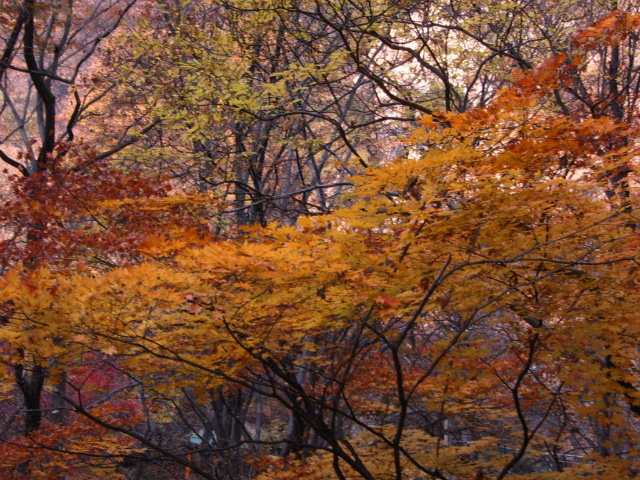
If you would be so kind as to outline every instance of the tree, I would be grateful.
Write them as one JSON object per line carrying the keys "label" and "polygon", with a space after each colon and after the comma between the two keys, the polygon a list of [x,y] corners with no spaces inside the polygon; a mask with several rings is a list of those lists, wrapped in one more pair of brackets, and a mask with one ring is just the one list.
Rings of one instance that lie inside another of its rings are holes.
{"label": "tree", "polygon": [[[165,2],[158,10],[151,9],[127,42],[136,51],[117,55],[124,59],[120,90],[122,102],[139,105],[151,100],[151,116],[162,119],[162,125],[139,151],[129,156],[130,162],[168,171],[192,187],[212,193],[229,204],[225,211],[239,224],[266,223],[274,220],[293,224],[298,217],[330,212],[348,177],[358,173],[365,165],[377,165],[406,154],[404,145],[396,139],[414,129],[419,116],[440,111],[460,112],[487,105],[500,89],[506,86],[513,69],[528,69],[544,59],[567,50],[570,33],[613,11],[614,5],[579,2],[548,4],[525,2],[484,2],[481,6],[466,1],[423,4],[403,1],[349,2],[256,2],[199,0],[190,2]],[[636,49],[631,38],[612,75],[605,51],[598,52],[601,68],[593,68],[580,91],[596,91],[617,83],[632,92],[637,81],[632,66]],[[578,114],[577,97],[555,97],[565,114]]]}
{"label": "tree", "polygon": [[[142,218],[124,208],[111,208],[112,217],[95,202],[120,199],[153,198],[166,196],[169,188],[164,178],[124,173],[104,164],[105,160],[134,142],[137,137],[123,138],[113,144],[103,143],[99,153],[90,145],[77,140],[78,125],[113,87],[97,78],[91,67],[100,43],[117,29],[135,2],[87,1],[80,5],[69,2],[64,7],[56,3],[27,1],[4,5],[0,17],[3,25],[9,26],[0,66],[0,86],[3,96],[0,158],[5,164],[10,186],[0,213],[2,220],[2,271],[21,269],[26,272],[38,271],[44,265],[53,270],[74,269],[87,264],[94,268],[112,266],[122,261],[134,262],[139,259],[134,246],[144,238],[146,227],[158,224],[159,216],[169,217],[174,206],[161,207]],[[7,360],[13,368],[14,378],[24,402],[24,431],[28,434],[41,427],[45,381],[50,371],[61,368],[43,352],[31,351],[28,342],[11,351]],[[66,318],[49,318],[45,325],[28,325],[29,319],[14,319],[12,303],[3,301],[4,329],[24,328],[37,336],[46,336],[49,328],[54,329]],[[65,387],[63,373],[57,376],[61,394]],[[138,232],[131,232],[131,224],[126,228],[128,219],[134,221]],[[125,132],[134,127],[125,125],[121,127]],[[194,217],[183,213],[185,222]],[[10,421],[6,428],[14,428]]]}
{"label": "tree", "polygon": [[[3,125],[0,159],[24,178],[36,173],[53,172],[68,152],[77,123],[90,105],[96,101],[89,92],[83,96],[76,83],[102,38],[108,36],[118,25],[134,2],[122,3],[93,2],[80,15],[71,2],[67,8],[59,9],[54,5],[27,0],[7,6],[2,13],[3,23],[9,27],[0,65],[0,77],[3,99],[2,113]],[[37,267],[42,260],[40,243],[52,219],[39,217],[38,221],[27,226],[23,223],[16,228],[10,224],[3,225],[11,239],[26,241],[29,253],[25,255],[25,249],[17,249],[3,258],[3,268],[16,265],[16,255],[26,266]],[[16,381],[23,395],[27,411],[25,427],[28,432],[40,424],[40,398],[46,372],[42,365],[34,365],[31,370],[18,362],[16,366]],[[47,189],[47,179],[41,178],[23,182],[18,186],[23,196],[32,196],[34,204],[41,200]],[[61,125],[61,106],[58,97],[73,98],[68,108],[62,135],[56,134]],[[24,211],[5,211],[13,220]],[[91,23],[93,29],[86,28]]]}
{"label": "tree", "polygon": [[[44,428],[25,437],[15,434],[4,446],[7,472],[26,448],[49,452],[33,457],[30,477],[123,475],[133,479],[149,477],[154,463],[177,476],[186,469],[204,478],[468,478],[557,478],[634,476],[638,470],[637,430],[640,401],[637,358],[638,240],[634,182],[626,182],[623,195],[609,195],[612,173],[623,167],[629,179],[637,154],[637,126],[630,110],[626,122],[609,107],[594,115],[561,113],[558,98],[573,108],[572,96],[593,70],[590,55],[604,44],[626,41],[637,29],[638,17],[618,12],[575,35],[572,49],[520,74],[488,104],[460,113],[442,111],[423,116],[410,141],[423,156],[399,159],[349,180],[357,186],[330,214],[299,219],[296,225],[246,226],[212,239],[194,229],[208,212],[197,208],[207,196],[155,191],[152,183],[132,178],[130,188],[93,198],[95,179],[84,186],[72,167],[58,178],[85,192],[38,204],[77,222],[93,213],[89,230],[62,244],[114,260],[108,269],[82,261],[48,265],[6,271],[0,286],[7,316],[1,335],[6,346],[48,359],[67,373],[61,398],[69,421],[58,436]],[[121,244],[86,237],[96,225],[104,224],[101,235],[118,239],[130,224],[141,224],[140,235]],[[19,192],[11,213],[33,200]],[[60,208],[79,197],[78,214]],[[100,370],[111,372],[109,382],[97,374]],[[100,436],[87,433],[94,424]]]}
{"label": "tree", "polygon": [[[72,2],[63,7],[53,3],[28,0],[7,5],[2,14],[2,23],[8,27],[0,68],[3,103],[2,111],[3,125],[0,157],[4,163],[16,169],[23,175],[45,170],[53,159],[63,157],[76,138],[78,125],[113,87],[105,80],[108,72],[104,69],[105,78],[90,70],[100,43],[115,31],[134,5],[136,1],[87,1],[78,6]],[[132,143],[123,140],[113,148],[117,151]]]}

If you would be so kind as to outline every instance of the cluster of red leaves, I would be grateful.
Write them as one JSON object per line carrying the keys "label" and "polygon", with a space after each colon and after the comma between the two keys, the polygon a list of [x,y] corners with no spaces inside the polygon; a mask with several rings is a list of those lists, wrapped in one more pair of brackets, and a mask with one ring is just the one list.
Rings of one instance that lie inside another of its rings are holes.
{"label": "cluster of red leaves", "polygon": [[157,203],[170,198],[171,186],[168,177],[121,169],[106,162],[85,161],[70,168],[58,164],[45,171],[36,172],[27,177],[12,177],[10,191],[0,208],[0,259],[3,269],[20,264],[30,266],[44,263],[61,268],[73,266],[82,261],[116,265],[134,262],[140,259],[139,250],[151,237],[168,236],[172,230],[195,229],[206,235],[199,207],[185,203]]}
{"label": "cluster of red leaves", "polygon": [[[115,435],[87,419],[80,416],[74,416],[71,422],[64,424],[48,425],[27,437],[16,437],[0,443],[0,477],[15,480],[48,480],[52,478],[65,478],[69,480],[87,480],[95,478],[112,478],[116,465],[112,460],[137,452],[134,442],[125,436]],[[118,411],[112,405],[94,409],[93,413],[103,416],[109,416]],[[83,438],[82,451],[73,445],[73,439]]]}
{"label": "cluster of red leaves", "polygon": [[640,28],[640,15],[635,15],[628,12],[618,10],[588,27],[579,31],[573,38],[573,45],[576,47],[591,50],[605,46],[609,47],[618,45],[622,41],[628,37],[630,33]]}

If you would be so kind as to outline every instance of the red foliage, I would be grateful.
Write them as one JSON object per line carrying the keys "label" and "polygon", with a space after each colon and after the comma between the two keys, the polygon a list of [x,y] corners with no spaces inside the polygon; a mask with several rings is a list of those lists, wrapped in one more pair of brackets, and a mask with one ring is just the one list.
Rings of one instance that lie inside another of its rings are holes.
{"label": "red foliage", "polygon": [[10,193],[0,208],[0,225],[4,231],[0,243],[0,258],[2,269],[21,264],[31,266],[45,263],[62,268],[76,265],[81,261],[93,262],[99,257],[104,264],[118,264],[134,262],[140,259],[139,248],[147,243],[150,237],[168,236],[173,228],[194,229],[202,236],[207,233],[199,214],[199,207],[192,205],[153,205],[170,197],[171,187],[168,177],[121,169],[108,162],[93,162],[90,156],[84,159],[71,158],[72,168],[62,164],[53,165],[48,170],[34,173],[27,177],[12,177]]}

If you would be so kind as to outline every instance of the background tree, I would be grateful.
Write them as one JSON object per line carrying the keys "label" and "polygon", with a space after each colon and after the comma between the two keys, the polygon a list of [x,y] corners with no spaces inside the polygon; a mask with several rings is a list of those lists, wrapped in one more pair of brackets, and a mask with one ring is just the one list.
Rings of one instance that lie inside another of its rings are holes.
{"label": "background tree", "polygon": [[[32,1],[8,3],[2,17],[7,29],[0,73],[3,101],[2,115],[4,128],[1,159],[24,175],[47,169],[47,162],[64,155],[69,143],[75,139],[78,124],[90,111],[91,107],[112,89],[113,85],[102,81],[109,76],[105,70],[100,74],[90,70],[100,43],[116,29],[134,5],[135,1],[87,1],[79,5],[72,2],[62,5]],[[118,146],[123,148],[125,141]]]}
{"label": "background tree", "polygon": [[[487,104],[506,83],[513,69],[526,70],[544,59],[568,50],[570,33],[618,8],[609,2],[560,4],[484,2],[482,6],[466,2],[417,4],[413,2],[293,2],[195,1],[187,3],[168,2],[148,11],[147,18],[134,29],[126,45],[135,45],[133,54],[120,50],[124,63],[121,87],[123,105],[134,96],[136,105],[152,100],[151,117],[162,118],[162,125],[143,148],[129,157],[134,163],[144,162],[166,171],[200,191],[207,191],[225,200],[236,224],[261,223],[276,220],[292,223],[300,216],[331,211],[334,196],[345,188],[344,179],[358,172],[363,165],[376,165],[404,155],[406,146],[395,139],[413,129],[420,115],[448,111],[461,112]],[[617,82],[633,91],[636,76],[622,64],[633,65],[635,47],[630,36],[630,44],[613,77],[604,56],[592,65],[606,65],[590,71],[588,81],[607,89]],[[577,114],[576,96],[560,97],[555,98],[563,114]],[[581,91],[596,91],[587,85]],[[612,83],[606,78],[620,78]]]}

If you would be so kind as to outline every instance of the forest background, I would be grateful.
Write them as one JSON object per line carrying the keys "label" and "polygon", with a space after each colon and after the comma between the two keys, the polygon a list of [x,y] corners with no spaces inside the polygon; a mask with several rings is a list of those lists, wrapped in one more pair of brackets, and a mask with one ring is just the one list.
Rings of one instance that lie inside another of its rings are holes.
{"label": "forest background", "polygon": [[640,473],[640,402],[637,181],[640,18],[636,1],[302,0],[4,0],[0,8],[0,160],[4,166],[0,227],[0,477],[10,479],[441,479],[510,479],[637,478]]}

